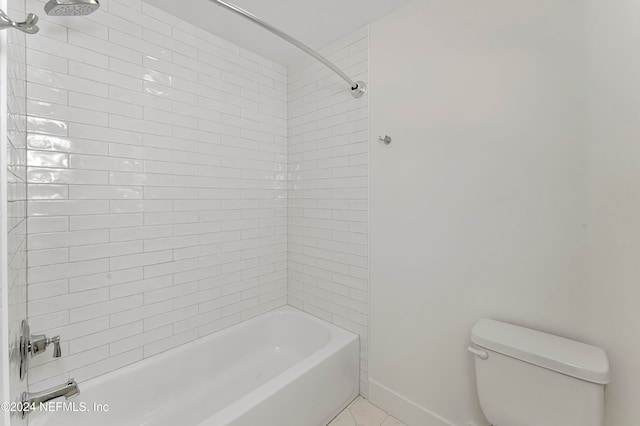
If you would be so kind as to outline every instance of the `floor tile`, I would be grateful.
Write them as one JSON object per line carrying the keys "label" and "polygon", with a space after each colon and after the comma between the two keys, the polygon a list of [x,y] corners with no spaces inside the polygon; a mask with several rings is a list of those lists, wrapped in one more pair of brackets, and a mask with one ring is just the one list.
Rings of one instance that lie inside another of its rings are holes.
{"label": "floor tile", "polygon": [[367,400],[359,396],[327,426],[407,426],[401,422]]}
{"label": "floor tile", "polygon": [[361,398],[348,408],[356,420],[357,425],[374,426],[380,426],[387,416],[387,413],[374,405],[364,398]]}
{"label": "floor tile", "polygon": [[353,417],[348,409],[346,409],[340,413],[330,424],[330,426],[357,426]]}
{"label": "floor tile", "polygon": [[391,416],[388,416],[386,420],[382,423],[382,426],[406,426],[406,425],[395,418]]}

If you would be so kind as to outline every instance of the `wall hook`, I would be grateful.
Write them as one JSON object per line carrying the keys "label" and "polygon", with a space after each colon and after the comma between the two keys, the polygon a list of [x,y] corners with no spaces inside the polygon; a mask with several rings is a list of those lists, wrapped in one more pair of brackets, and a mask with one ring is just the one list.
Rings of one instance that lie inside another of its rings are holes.
{"label": "wall hook", "polygon": [[383,136],[385,137],[379,136],[378,141],[381,143],[385,143],[383,144],[387,145],[391,144],[392,140],[393,139],[389,136],[387,135]]}

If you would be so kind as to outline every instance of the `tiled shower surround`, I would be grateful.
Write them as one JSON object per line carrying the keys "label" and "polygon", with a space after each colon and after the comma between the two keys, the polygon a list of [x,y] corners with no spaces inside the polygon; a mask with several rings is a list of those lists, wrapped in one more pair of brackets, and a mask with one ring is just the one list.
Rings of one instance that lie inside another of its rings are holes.
{"label": "tiled shower surround", "polygon": [[[317,61],[307,60],[289,71],[289,304],[358,334],[361,342],[361,392],[367,396],[368,298],[368,95],[356,100],[351,95],[346,84]],[[356,80],[368,81],[368,29],[364,27],[320,50],[324,55]]]}
{"label": "tiled shower surround", "polygon": [[[34,390],[60,383],[70,377],[83,381],[190,341],[287,303],[360,334],[362,343],[363,393],[366,389],[367,307],[367,99],[353,100],[344,82],[315,62],[305,61],[291,70],[192,26],[137,0],[105,0],[99,12],[85,18],[41,18],[41,34],[27,38],[29,135],[28,146],[29,316],[33,331],[62,335],[63,358],[52,360],[49,355],[33,358],[29,375]],[[367,32],[364,28],[321,51],[359,79],[367,78]],[[32,10],[42,6],[38,0],[30,0]]]}
{"label": "tiled shower surround", "polygon": [[[35,389],[63,382],[69,376],[81,381],[180,345],[287,303],[287,197],[286,180],[287,122],[287,69],[198,29],[141,2],[133,0],[103,2],[100,12],[86,18],[41,18],[41,34],[28,38],[28,138],[29,316],[33,331],[61,335],[63,358],[52,361],[50,353],[33,359],[29,377]],[[43,5],[35,0],[30,7],[35,10]]]}

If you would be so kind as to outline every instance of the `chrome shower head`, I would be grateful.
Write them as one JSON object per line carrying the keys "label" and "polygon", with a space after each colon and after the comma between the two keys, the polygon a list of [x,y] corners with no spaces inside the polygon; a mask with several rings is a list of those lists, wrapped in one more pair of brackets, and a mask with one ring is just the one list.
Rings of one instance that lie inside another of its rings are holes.
{"label": "chrome shower head", "polygon": [[91,14],[98,9],[100,5],[98,0],[50,0],[45,6],[45,11],[47,15],[56,16],[82,16]]}

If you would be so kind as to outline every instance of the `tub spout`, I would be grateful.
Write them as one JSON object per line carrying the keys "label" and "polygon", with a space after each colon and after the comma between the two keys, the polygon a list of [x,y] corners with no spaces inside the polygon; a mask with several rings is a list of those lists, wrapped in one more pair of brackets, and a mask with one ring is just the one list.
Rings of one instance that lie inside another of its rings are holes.
{"label": "tub spout", "polygon": [[66,384],[60,385],[41,392],[31,393],[23,392],[22,397],[22,404],[24,409],[22,413],[22,418],[26,418],[29,412],[30,408],[35,406],[36,408],[41,404],[60,397],[65,397],[66,400],[77,396],[81,393],[77,383],[74,379],[70,379]]}

